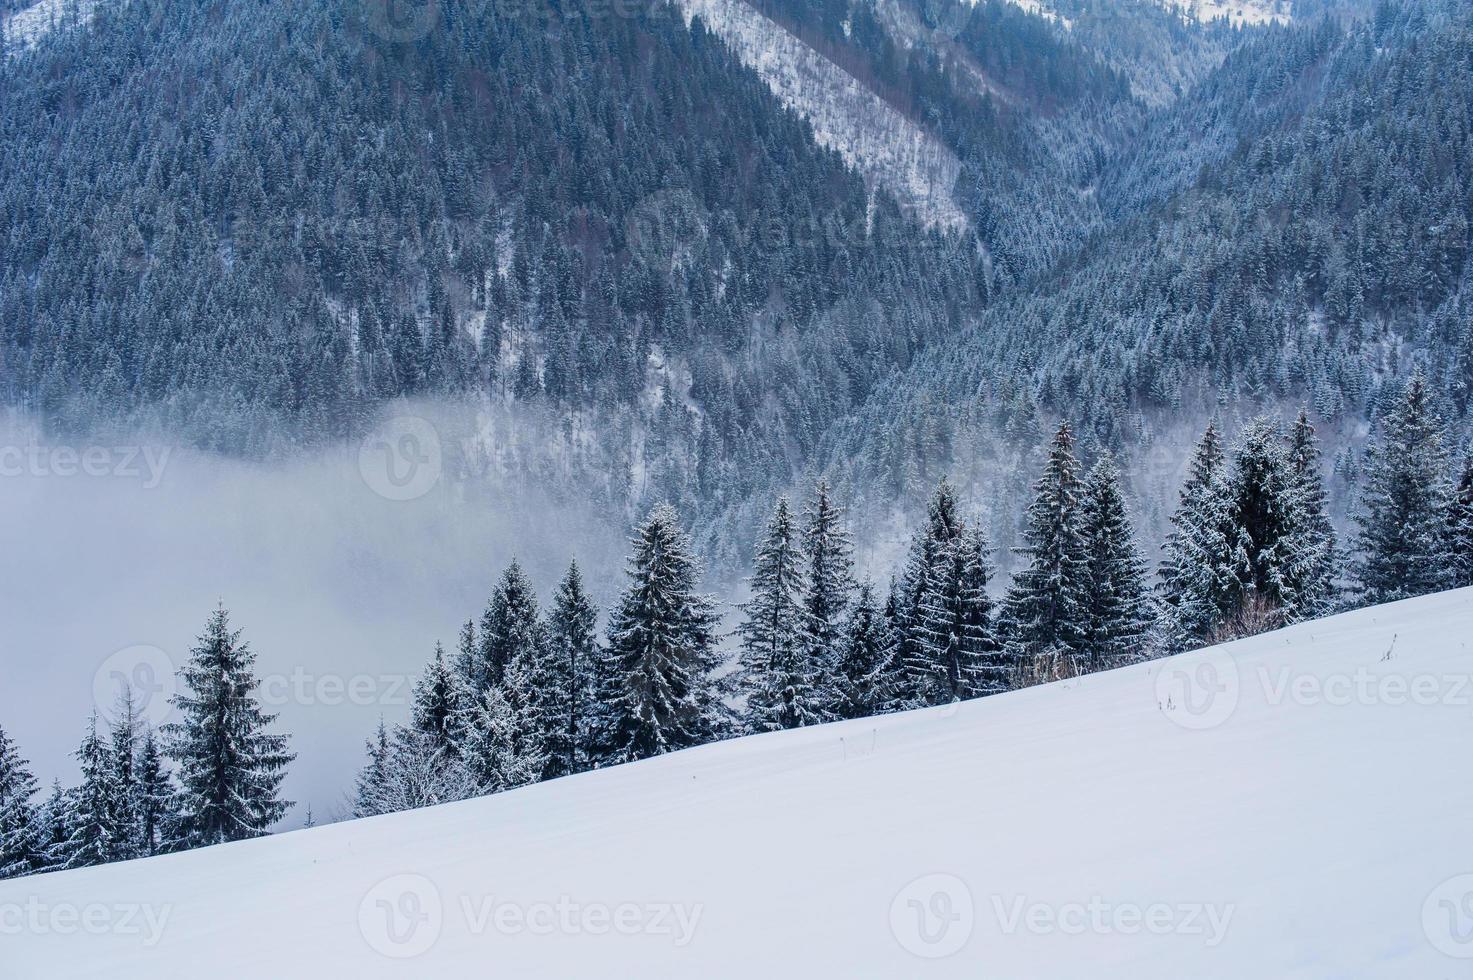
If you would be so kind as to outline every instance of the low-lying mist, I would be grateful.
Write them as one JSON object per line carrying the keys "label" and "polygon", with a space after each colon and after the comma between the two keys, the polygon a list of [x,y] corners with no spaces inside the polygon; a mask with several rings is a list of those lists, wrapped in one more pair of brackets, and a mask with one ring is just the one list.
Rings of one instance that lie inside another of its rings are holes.
{"label": "low-lying mist", "polygon": [[74,753],[94,707],[108,719],[119,677],[128,677],[140,691],[148,721],[168,721],[173,668],[182,664],[215,604],[223,603],[257,655],[262,696],[298,755],[283,790],[299,804],[283,825],[299,825],[309,804],[318,820],[338,815],[363,756],[363,743],[382,714],[390,723],[407,718],[411,685],[439,641],[453,651],[460,623],[479,616],[506,562],[519,557],[546,602],[571,558],[577,557],[596,596],[604,605],[617,587],[628,523],[596,515],[593,506],[549,500],[524,491],[505,497],[459,475],[460,435],[476,423],[419,408],[361,443],[337,446],[285,463],[231,461],[188,450],[157,436],[61,443],[38,441],[31,426],[13,423],[0,430],[0,660],[7,676],[0,686],[0,724],[17,741],[42,782],[76,780]]}

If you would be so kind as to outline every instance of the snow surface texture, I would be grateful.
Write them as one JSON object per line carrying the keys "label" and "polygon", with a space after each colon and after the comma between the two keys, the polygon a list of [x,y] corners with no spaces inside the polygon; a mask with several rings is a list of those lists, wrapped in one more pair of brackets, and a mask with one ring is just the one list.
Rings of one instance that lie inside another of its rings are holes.
{"label": "snow surface texture", "polygon": [[20,49],[32,47],[55,28],[73,25],[85,25],[92,20],[103,0],[40,0],[35,4],[18,12],[0,22],[0,40],[4,40],[6,48],[13,45]]}
{"label": "snow surface texture", "polygon": [[[1268,24],[1274,22],[1288,24],[1291,20],[1289,0],[1156,0],[1161,6],[1179,11],[1185,16],[1203,22],[1226,19],[1236,26]],[[1010,0],[1013,4],[1033,14],[1070,26],[1069,22],[1061,18],[1041,0]]]}
{"label": "snow surface texture", "polygon": [[0,883],[0,974],[11,980],[45,978],[274,977],[907,977],[945,975],[971,978],[1462,977],[1473,962],[1473,786],[1463,765],[1473,748],[1469,716],[1473,589],[1348,614],[1194,654],[967,704],[733,741],[473,801],[121,865]]}
{"label": "snow surface texture", "polygon": [[828,59],[741,0],[678,0],[688,24],[698,14],[710,29],[730,46],[741,61],[760,75],[776,96],[787,106],[808,120],[818,143],[839,153],[846,162],[869,181],[885,187],[908,212],[927,224],[949,230],[964,228],[969,222],[951,194],[961,165],[947,146],[925,132]]}

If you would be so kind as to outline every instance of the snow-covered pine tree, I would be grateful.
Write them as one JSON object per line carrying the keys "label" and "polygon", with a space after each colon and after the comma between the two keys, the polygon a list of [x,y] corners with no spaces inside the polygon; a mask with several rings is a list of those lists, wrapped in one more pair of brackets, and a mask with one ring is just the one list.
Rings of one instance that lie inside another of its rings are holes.
{"label": "snow-covered pine tree", "polygon": [[739,627],[742,688],[745,694],[746,725],[750,732],[764,732],[795,728],[824,721],[822,697],[815,667],[805,640],[804,563],[786,499],[780,499],[755,552],[751,581],[752,598],[739,607],[744,617]]}
{"label": "snow-covered pine tree", "polygon": [[445,747],[437,745],[434,737],[411,726],[398,726],[393,730],[388,766],[389,777],[379,801],[381,813],[396,812],[466,799],[477,795],[478,789],[469,774],[468,768]]}
{"label": "snow-covered pine tree", "polygon": [[138,848],[141,855],[150,856],[167,852],[175,847],[178,818],[176,807],[176,792],[171,775],[165,766],[157,740],[152,730],[144,733],[138,754],[136,808],[138,824]]}
{"label": "snow-covered pine tree", "polygon": [[964,528],[955,491],[948,479],[942,478],[928,503],[927,522],[913,540],[901,581],[900,599],[894,624],[897,631],[899,660],[912,675],[912,687],[916,704],[931,703],[936,694],[933,683],[936,653],[926,618],[926,606],[930,602],[946,563],[948,548],[963,534]]}
{"label": "snow-covered pine tree", "polygon": [[487,689],[472,707],[465,725],[465,737],[460,749],[466,772],[479,794],[490,794],[536,782],[542,775],[546,766],[546,758],[535,741],[522,738],[515,709],[501,688],[493,687]]}
{"label": "snow-covered pine tree", "polygon": [[365,743],[368,759],[356,780],[352,814],[356,819],[390,812],[387,808],[391,778],[391,747],[386,725],[381,717],[374,737]]}
{"label": "snow-covered pine tree", "polygon": [[479,644],[474,620],[468,620],[462,625],[459,635],[455,665],[455,669],[461,680],[462,686],[468,693],[476,689],[475,679],[480,672],[479,665],[481,661]]}
{"label": "snow-covered pine tree", "polygon": [[111,757],[114,767],[116,791],[115,821],[120,838],[118,847],[119,859],[133,858],[142,853],[142,833],[138,814],[139,784],[136,768],[140,734],[140,727],[132,686],[125,684],[117,697],[111,729]]}
{"label": "snow-covered pine tree", "polygon": [[1087,563],[1085,605],[1086,624],[1084,648],[1088,670],[1097,671],[1145,657],[1145,644],[1150,622],[1150,609],[1146,578],[1146,563],[1135,542],[1120,483],[1120,473],[1112,454],[1106,451],[1089,471],[1085,483],[1080,516]]}
{"label": "snow-covered pine tree", "polygon": [[1446,516],[1450,494],[1443,422],[1433,408],[1425,379],[1419,371],[1411,378],[1398,405],[1384,418],[1379,439],[1367,450],[1361,506],[1354,518],[1358,526],[1354,572],[1360,598],[1369,605],[1436,592],[1450,582]]}
{"label": "snow-covered pine tree", "polygon": [[457,727],[469,702],[469,695],[459,674],[447,661],[442,645],[437,642],[434,655],[414,688],[411,712],[411,725],[429,737],[435,746],[454,755],[459,736]]}
{"label": "snow-covered pine tree", "polygon": [[867,582],[860,585],[851,606],[839,653],[834,665],[828,695],[827,709],[829,716],[837,720],[845,720],[868,717],[884,709],[888,666],[893,654],[883,611],[878,607],[872,585]]}
{"label": "snow-covered pine tree", "polygon": [[1267,619],[1252,626],[1256,628],[1278,625],[1295,617],[1299,599],[1295,570],[1296,556],[1291,552],[1297,523],[1296,504],[1291,484],[1291,469],[1278,421],[1264,415],[1249,421],[1238,438],[1228,483],[1236,571],[1247,603],[1260,602],[1270,613]]}
{"label": "snow-covered pine tree", "polygon": [[1006,690],[1009,680],[993,621],[993,603],[986,590],[993,572],[990,549],[981,528],[960,528],[955,538],[941,544],[921,605],[917,649],[912,664],[921,680],[923,698],[931,704],[942,704]]}
{"label": "snow-covered pine tree", "polygon": [[720,665],[715,639],[719,620],[712,598],[695,591],[701,569],[672,507],[660,504],[636,531],[627,570],[629,582],[615,609],[609,629],[609,661],[614,674],[613,724],[611,730],[611,757],[618,762],[646,758],[709,741],[725,733],[727,719],[714,674]]}
{"label": "snow-covered pine tree", "polygon": [[81,781],[73,796],[67,822],[67,838],[63,850],[62,866],[67,869],[99,865],[126,857],[126,835],[117,823],[119,789],[116,782],[116,766],[107,743],[99,733],[96,712],[89,719],[87,733],[75,755],[81,769]]}
{"label": "snow-covered pine tree", "polygon": [[554,679],[554,697],[549,716],[550,723],[542,739],[548,759],[545,777],[550,778],[587,769],[593,749],[589,734],[598,716],[598,707],[594,699],[602,656],[596,632],[597,610],[587,593],[578,564],[573,561],[557,590],[546,627],[549,673]]}
{"label": "snow-covered pine tree", "polygon": [[1172,528],[1164,544],[1160,568],[1158,633],[1157,644],[1164,653],[1177,653],[1205,644],[1241,601],[1242,589],[1234,561],[1233,541],[1237,538],[1232,529],[1224,450],[1215,425],[1209,424],[1194,450],[1178,506],[1170,520]]}
{"label": "snow-covered pine tree", "polygon": [[38,871],[48,871],[60,868],[65,864],[75,792],[64,790],[59,780],[53,780],[50,793],[37,809],[37,839],[40,850]]}
{"label": "snow-covered pine tree", "polygon": [[845,525],[843,510],[833,501],[828,483],[820,480],[805,511],[801,542],[804,568],[803,621],[804,645],[819,688],[827,689],[829,676],[845,642],[846,613],[855,591],[853,571],[853,547]]}
{"label": "snow-covered pine tree", "polygon": [[253,691],[259,684],[252,671],[256,658],[237,630],[231,630],[227,611],[221,605],[211,616],[186,665],[179,672],[182,690],[171,702],[180,712],[183,720],[166,725],[167,754],[178,763],[180,823],[180,843],[189,848],[265,835],[293,804],[279,798],[279,786],[294,755],[287,750],[288,736],[265,732],[277,716],[263,713]]}
{"label": "snow-covered pine tree", "polygon": [[880,683],[875,693],[876,703],[875,713],[890,713],[912,709],[922,703],[920,690],[915,676],[904,659],[904,629],[906,604],[902,584],[892,577],[882,614],[884,654]]}
{"label": "snow-covered pine tree", "polygon": [[1451,588],[1473,587],[1473,456],[1465,461],[1449,507],[1449,549],[1451,556]]}
{"label": "snow-covered pine tree", "polygon": [[516,659],[527,659],[533,655],[542,642],[542,627],[534,588],[517,560],[513,559],[505,571],[481,620],[479,632],[479,654],[468,673],[472,694],[478,695],[489,687],[502,685],[508,664]]}
{"label": "snow-covered pine tree", "polygon": [[45,866],[44,851],[45,843],[41,838],[40,816],[33,801],[37,791],[37,783],[27,761],[21,757],[14,742],[0,728],[0,879],[15,877],[41,870]]}
{"label": "snow-covered pine tree", "polygon": [[1023,684],[1076,675],[1081,669],[1086,626],[1085,601],[1087,562],[1081,533],[1079,464],[1073,453],[1073,435],[1067,422],[1061,424],[1053,439],[1043,474],[1034,486],[1034,498],[1026,514],[1025,546],[1015,550],[1028,562],[1016,575],[1004,603],[1006,647],[1009,661],[1017,665],[1018,683]]}
{"label": "snow-covered pine tree", "polygon": [[1321,471],[1321,455],[1313,426],[1306,412],[1301,410],[1289,435],[1288,455],[1294,520],[1288,549],[1293,561],[1291,574],[1296,598],[1294,619],[1306,619],[1325,615],[1333,611],[1338,601],[1337,579],[1342,563],[1337,533],[1329,516],[1328,499]]}

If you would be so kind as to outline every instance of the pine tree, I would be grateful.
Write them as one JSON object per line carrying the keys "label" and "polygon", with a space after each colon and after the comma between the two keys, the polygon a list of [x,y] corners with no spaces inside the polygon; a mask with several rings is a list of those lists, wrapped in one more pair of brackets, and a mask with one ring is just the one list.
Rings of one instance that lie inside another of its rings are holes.
{"label": "pine tree", "polygon": [[81,768],[81,782],[75,793],[68,817],[67,838],[64,846],[63,865],[67,869],[99,865],[126,857],[126,836],[117,821],[119,791],[116,782],[116,768],[107,744],[98,731],[96,712],[90,718],[86,736],[75,755]]}
{"label": "pine tree", "polygon": [[1291,616],[1299,600],[1294,565],[1297,557],[1291,552],[1297,522],[1289,461],[1277,422],[1266,416],[1251,420],[1240,435],[1228,484],[1234,563],[1245,601],[1261,600],[1274,613],[1267,625],[1277,625]]}
{"label": "pine tree", "polygon": [[804,582],[802,629],[809,662],[822,687],[843,643],[845,630],[845,615],[854,591],[852,544],[843,523],[843,510],[832,501],[828,483],[820,481],[805,512],[802,539]]}
{"label": "pine tree", "polygon": [[1434,592],[1446,586],[1450,581],[1446,517],[1450,495],[1442,419],[1433,411],[1425,380],[1419,372],[1409,381],[1402,401],[1384,418],[1380,440],[1367,451],[1364,488],[1357,523],[1355,574],[1361,599],[1370,605]]}
{"label": "pine tree", "polygon": [[892,578],[882,614],[883,632],[881,636],[884,652],[883,667],[875,695],[877,700],[875,713],[890,713],[908,710],[922,704],[920,688],[915,674],[911,671],[904,658],[904,610],[906,605],[902,585]]}
{"label": "pine tree", "polygon": [[926,619],[926,606],[931,602],[946,563],[948,550],[964,531],[956,494],[949,481],[943,478],[929,500],[926,524],[913,541],[902,579],[894,624],[897,633],[899,661],[912,674],[911,691],[917,704],[929,703],[936,694],[933,684],[936,653]]}
{"label": "pine tree", "polygon": [[277,716],[263,713],[253,693],[258,683],[252,672],[256,656],[231,628],[227,611],[221,606],[212,614],[180,675],[182,690],[172,701],[184,719],[165,727],[168,755],[178,763],[181,844],[190,848],[265,835],[292,805],[277,794],[287,766],[294,757],[287,749],[288,736],[265,733]]}
{"label": "pine tree", "polygon": [[1105,452],[1086,477],[1081,510],[1081,525],[1087,564],[1085,609],[1086,623],[1084,648],[1089,670],[1096,671],[1145,657],[1144,647],[1150,621],[1145,560],[1136,545],[1120,484],[1120,474],[1112,456]]}
{"label": "pine tree", "polygon": [[374,738],[365,743],[368,759],[356,780],[352,813],[355,819],[390,812],[387,808],[391,778],[391,748],[387,728],[381,717]]}
{"label": "pine tree", "polygon": [[544,734],[543,742],[549,761],[545,776],[549,778],[579,771],[587,767],[593,751],[590,733],[596,722],[598,705],[594,701],[603,656],[596,635],[597,610],[587,594],[578,563],[573,561],[557,590],[546,628],[550,673],[553,677],[555,699],[549,716],[555,721]]}
{"label": "pine tree", "polygon": [[136,809],[138,824],[138,850],[145,857],[167,852],[175,847],[178,816],[176,809],[176,792],[172,778],[164,765],[161,751],[154,735],[151,731],[144,734],[138,755]]}
{"label": "pine tree", "polygon": [[751,582],[752,598],[739,607],[745,618],[739,627],[742,683],[746,696],[746,722],[750,731],[763,732],[795,728],[824,720],[817,675],[804,636],[803,565],[786,499],[780,499],[756,552]]}
{"label": "pine tree", "polygon": [[503,685],[507,665],[519,658],[525,660],[534,654],[542,641],[542,628],[535,591],[517,560],[513,559],[494,592],[480,623],[479,654],[468,673],[472,693],[478,695],[489,687]]}
{"label": "pine tree", "polygon": [[872,585],[864,583],[859,589],[850,611],[839,655],[835,662],[827,707],[829,715],[838,720],[862,718],[877,714],[884,708],[887,668],[893,655],[887,635],[888,629],[883,613],[876,604]]}
{"label": "pine tree", "polygon": [[1224,451],[1215,426],[1209,424],[1193,453],[1187,479],[1181,491],[1179,505],[1171,519],[1172,529],[1163,547],[1159,589],[1160,607],[1158,645],[1167,653],[1177,653],[1206,643],[1241,602],[1242,590],[1232,547],[1237,535],[1232,527]]}
{"label": "pine tree", "polygon": [[413,727],[428,736],[436,747],[448,750],[453,754],[458,735],[456,728],[468,701],[468,695],[458,674],[446,661],[443,647],[437,642],[434,655],[414,689],[411,715]]}
{"label": "pine tree", "polygon": [[546,757],[534,743],[519,736],[519,721],[512,705],[501,689],[493,687],[485,691],[472,708],[464,726],[465,736],[460,748],[467,774],[479,793],[494,793],[535,782],[540,778],[546,766]]}
{"label": "pine tree", "polygon": [[388,759],[388,779],[378,800],[379,813],[397,812],[466,799],[477,795],[478,790],[466,766],[444,746],[437,745],[434,736],[411,726],[398,726],[393,732]]}
{"label": "pine tree", "polygon": [[1016,551],[1029,562],[1016,576],[1005,600],[1004,613],[1009,661],[1017,665],[1021,683],[1073,675],[1081,669],[1087,623],[1085,608],[1087,564],[1080,524],[1080,494],[1079,465],[1073,454],[1073,437],[1067,422],[1056,431],[1042,478],[1034,485],[1034,498],[1026,515],[1025,546]]}
{"label": "pine tree", "polygon": [[16,877],[45,868],[44,850],[45,844],[41,837],[40,815],[32,801],[37,791],[37,783],[27,761],[19,756],[17,748],[4,731],[0,728],[0,879]]}
{"label": "pine tree", "polygon": [[119,694],[114,712],[115,721],[111,728],[111,756],[114,766],[114,779],[117,793],[115,819],[120,839],[118,850],[121,859],[135,857],[142,853],[142,833],[138,814],[139,783],[136,767],[140,732],[136,706],[131,686],[125,684]]}
{"label": "pine tree", "polygon": [[66,860],[75,793],[63,789],[59,780],[53,780],[51,792],[37,809],[37,832],[36,837],[39,847],[36,871],[50,871],[62,867]]}
{"label": "pine tree", "polygon": [[1333,611],[1338,598],[1337,578],[1342,563],[1337,534],[1328,513],[1328,498],[1321,473],[1321,456],[1314,429],[1305,411],[1300,411],[1289,437],[1290,492],[1293,506],[1293,522],[1288,549],[1292,559],[1290,578],[1295,598],[1291,619],[1306,619],[1325,615]]}
{"label": "pine tree", "polygon": [[993,604],[986,590],[993,572],[990,549],[981,528],[963,529],[954,538],[941,544],[921,602],[918,642],[912,666],[922,681],[923,697],[932,704],[942,704],[1006,690],[1009,680],[993,624]]}
{"label": "pine tree", "polygon": [[1460,478],[1453,493],[1449,509],[1448,529],[1449,549],[1452,559],[1450,587],[1461,588],[1473,586],[1473,456],[1465,460]]}
{"label": "pine tree", "polygon": [[724,733],[725,714],[713,676],[720,663],[716,647],[717,616],[712,599],[695,591],[701,569],[670,505],[660,505],[636,531],[627,571],[629,582],[617,606],[609,628],[609,662],[614,673],[610,756],[619,761],[642,759],[703,743]]}

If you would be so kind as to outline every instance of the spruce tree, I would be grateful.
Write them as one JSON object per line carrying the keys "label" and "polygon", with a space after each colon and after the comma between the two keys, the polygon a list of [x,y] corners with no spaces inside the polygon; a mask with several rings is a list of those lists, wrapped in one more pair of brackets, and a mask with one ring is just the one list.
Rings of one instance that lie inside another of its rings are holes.
{"label": "spruce tree", "polygon": [[1236,446],[1228,486],[1234,562],[1244,601],[1260,600],[1273,612],[1267,625],[1276,625],[1291,618],[1299,603],[1294,547],[1297,518],[1289,460],[1277,423],[1269,417],[1256,417],[1245,426]]}
{"label": "spruce tree", "polygon": [[1288,548],[1292,561],[1290,575],[1296,600],[1291,615],[1293,619],[1306,619],[1325,615],[1333,611],[1338,599],[1337,579],[1342,562],[1337,533],[1329,516],[1328,499],[1321,472],[1321,456],[1314,429],[1305,411],[1300,411],[1289,436],[1290,491],[1293,507],[1293,523]]}
{"label": "spruce tree", "polygon": [[512,704],[500,688],[493,687],[485,691],[473,706],[464,726],[465,736],[460,749],[466,772],[479,793],[491,794],[535,782],[540,778],[546,767],[546,757],[535,742],[522,738],[519,732],[520,723]]}
{"label": "spruce tree", "polygon": [[1465,460],[1449,506],[1448,527],[1448,536],[1451,565],[1450,587],[1458,588],[1473,587],[1473,456]]}
{"label": "spruce tree", "polygon": [[367,761],[357,777],[352,812],[355,819],[390,812],[386,809],[391,779],[391,748],[387,727],[381,717],[374,738],[366,742]]}
{"label": "spruce tree", "polygon": [[549,716],[552,721],[542,740],[548,755],[547,778],[579,771],[587,767],[593,751],[591,732],[598,718],[598,706],[594,700],[603,657],[596,633],[597,610],[586,591],[578,563],[573,561],[557,590],[546,628],[550,673],[553,678],[555,699]]}
{"label": "spruce tree", "polygon": [[721,664],[716,645],[718,618],[712,598],[695,591],[701,569],[672,507],[659,505],[636,531],[627,568],[628,584],[617,605],[609,627],[609,663],[614,673],[610,754],[616,762],[641,759],[704,743],[724,733],[726,719],[714,673]]}
{"label": "spruce tree", "polygon": [[1016,551],[1028,562],[1016,575],[1005,600],[1004,611],[1008,657],[1020,674],[1019,684],[1074,675],[1082,668],[1087,620],[1085,605],[1087,582],[1087,562],[1081,530],[1079,465],[1073,453],[1073,436],[1067,423],[1061,424],[1053,439],[1043,475],[1034,486],[1034,498],[1026,514],[1025,545]]}
{"label": "spruce tree", "polygon": [[905,613],[906,604],[901,583],[892,577],[882,613],[884,654],[882,674],[875,695],[877,700],[875,713],[890,713],[908,710],[922,704],[920,685],[904,658]]}
{"label": "spruce tree", "polygon": [[477,695],[489,687],[502,685],[508,664],[519,658],[525,660],[533,654],[542,642],[542,627],[535,590],[518,561],[514,558],[505,571],[481,620],[479,632],[479,653],[467,672],[472,692]]}
{"label": "spruce tree", "polygon": [[922,684],[923,698],[933,704],[942,704],[1006,690],[1009,680],[993,622],[993,604],[986,590],[993,572],[990,550],[981,528],[961,529],[955,537],[939,546],[937,557],[921,601],[918,640],[912,664]]}
{"label": "spruce tree", "polygon": [[44,869],[46,863],[44,857],[45,842],[41,838],[40,816],[33,801],[37,791],[37,783],[27,761],[20,757],[16,746],[0,728],[0,879],[15,877]]}
{"label": "spruce tree", "polygon": [[1354,568],[1360,598],[1369,605],[1436,592],[1451,581],[1446,518],[1450,494],[1443,422],[1433,409],[1424,377],[1419,373],[1412,377],[1399,404],[1384,418],[1379,439],[1368,449],[1360,511],[1354,516],[1358,527]]}
{"label": "spruce tree", "polygon": [[1232,526],[1230,501],[1227,487],[1225,455],[1215,425],[1209,424],[1193,453],[1186,482],[1180,493],[1180,502],[1170,521],[1172,528],[1163,547],[1159,587],[1160,607],[1158,644],[1165,653],[1176,653],[1206,644],[1230,614],[1237,609],[1243,594],[1232,547],[1237,536]]}
{"label": "spruce tree", "polygon": [[75,755],[81,769],[81,781],[75,792],[69,814],[62,864],[67,869],[99,865],[126,857],[126,834],[117,822],[119,790],[116,781],[116,767],[107,743],[99,733],[97,716],[95,711],[89,720],[87,733]]}
{"label": "spruce tree", "polygon": [[931,602],[947,561],[948,550],[964,531],[956,493],[949,481],[942,478],[928,503],[926,523],[913,541],[902,578],[894,623],[897,632],[899,661],[912,674],[911,691],[917,704],[929,703],[936,694],[933,683],[936,652],[933,648],[935,642],[928,627],[926,609]]}
{"label": "spruce tree", "polygon": [[293,804],[279,798],[279,786],[294,755],[287,750],[288,737],[265,732],[277,716],[263,713],[254,694],[258,682],[252,672],[255,656],[237,630],[231,630],[227,611],[221,606],[213,613],[191,653],[191,659],[179,672],[182,691],[171,700],[184,718],[165,727],[168,754],[178,765],[181,844],[189,848],[265,835]]}
{"label": "spruce tree", "polygon": [[804,565],[786,500],[780,498],[756,552],[751,580],[752,598],[739,607],[745,618],[739,627],[742,684],[746,697],[746,722],[749,732],[763,732],[795,728],[823,721],[821,694],[817,686],[818,674],[810,657],[804,629]]}
{"label": "spruce tree", "polygon": [[886,669],[893,655],[883,612],[877,605],[872,585],[866,582],[860,586],[851,607],[828,693],[827,712],[835,720],[846,720],[866,717],[879,713],[885,706]]}
{"label": "spruce tree", "polygon": [[139,852],[145,857],[173,850],[178,819],[176,808],[176,792],[171,775],[164,765],[162,754],[154,734],[150,731],[144,734],[138,755],[136,808]]}
{"label": "spruce tree", "polygon": [[437,643],[434,656],[414,688],[411,715],[413,727],[428,736],[436,747],[454,753],[454,746],[458,738],[457,726],[468,702],[468,694],[458,673],[448,664],[441,644]]}
{"label": "spruce tree", "polygon": [[117,793],[115,819],[120,837],[119,854],[125,858],[137,857],[143,850],[142,834],[138,808],[140,787],[137,770],[137,755],[141,733],[132,687],[125,684],[119,694],[114,712],[115,721],[111,727],[111,756]]}
{"label": "spruce tree", "polygon": [[833,501],[828,483],[820,481],[805,512],[802,539],[804,582],[802,630],[808,659],[821,687],[842,646],[845,632],[845,615],[854,592],[852,543],[845,527],[843,511]]}
{"label": "spruce tree", "polygon": [[1150,620],[1145,560],[1137,548],[1120,484],[1120,472],[1108,451],[1099,459],[1086,478],[1081,509],[1081,525],[1087,564],[1085,602],[1086,621],[1084,647],[1088,670],[1095,671],[1142,658]]}

